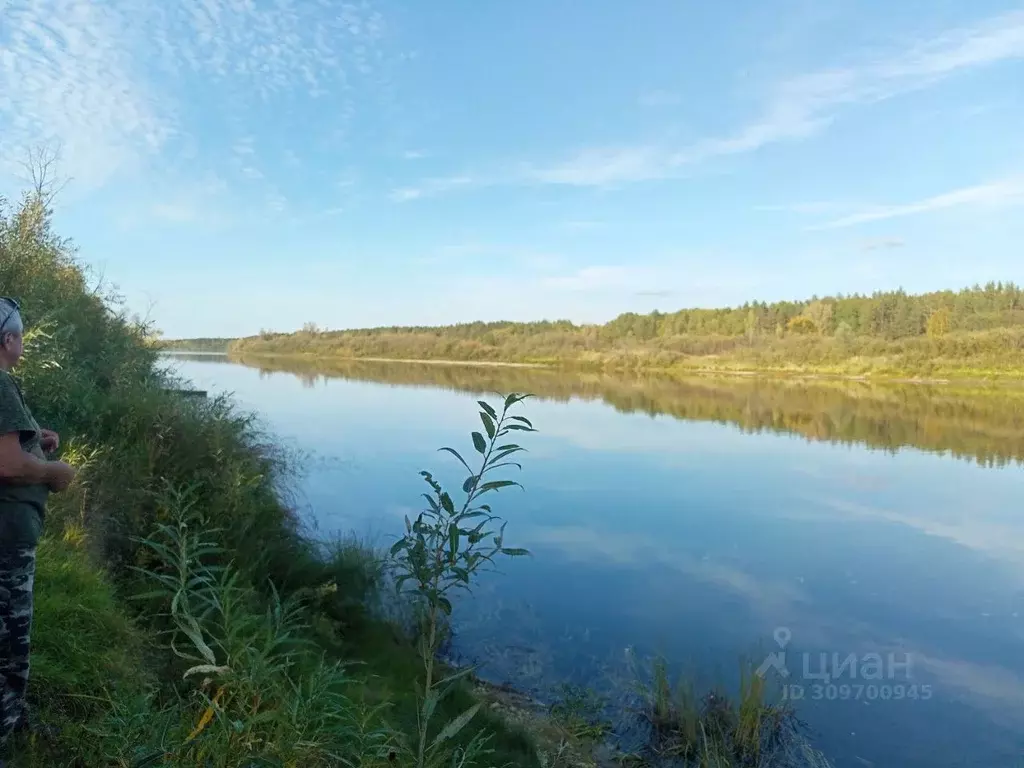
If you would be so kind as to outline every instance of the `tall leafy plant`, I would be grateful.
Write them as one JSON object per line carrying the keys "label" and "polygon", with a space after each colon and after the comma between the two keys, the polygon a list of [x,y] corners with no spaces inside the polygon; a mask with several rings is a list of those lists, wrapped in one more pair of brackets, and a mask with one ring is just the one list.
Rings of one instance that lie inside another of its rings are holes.
{"label": "tall leafy plant", "polygon": [[422,702],[418,715],[418,741],[413,750],[416,768],[446,764],[468,764],[472,751],[482,752],[485,744],[476,737],[464,751],[451,750],[450,743],[477,714],[479,703],[464,711],[433,735],[431,722],[437,706],[472,669],[459,670],[440,679],[436,661],[446,619],[452,612],[451,596],[460,591],[469,591],[478,572],[501,556],[512,557],[528,555],[526,549],[505,547],[504,534],[506,522],[494,514],[489,504],[480,502],[485,495],[520,484],[497,476],[521,465],[510,459],[525,449],[511,441],[514,433],[535,431],[529,419],[509,412],[530,396],[513,393],[504,398],[500,412],[485,401],[478,401],[483,432],[473,431],[470,438],[478,455],[474,468],[455,448],[446,447],[439,450],[451,454],[469,474],[461,485],[465,499],[458,505],[430,472],[420,472],[432,491],[423,494],[428,506],[413,519],[406,518],[406,533],[391,547],[390,556],[396,572],[396,587],[412,595],[423,610],[419,647],[424,667],[424,682],[419,692]]}

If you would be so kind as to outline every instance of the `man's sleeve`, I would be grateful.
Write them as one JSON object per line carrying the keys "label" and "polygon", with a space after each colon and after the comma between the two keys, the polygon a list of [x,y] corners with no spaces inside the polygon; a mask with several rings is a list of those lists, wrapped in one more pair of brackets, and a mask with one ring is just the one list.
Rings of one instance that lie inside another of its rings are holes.
{"label": "man's sleeve", "polygon": [[12,432],[27,433],[33,433],[36,429],[28,412],[24,405],[16,384],[10,374],[4,371],[0,371],[0,435],[5,435]]}

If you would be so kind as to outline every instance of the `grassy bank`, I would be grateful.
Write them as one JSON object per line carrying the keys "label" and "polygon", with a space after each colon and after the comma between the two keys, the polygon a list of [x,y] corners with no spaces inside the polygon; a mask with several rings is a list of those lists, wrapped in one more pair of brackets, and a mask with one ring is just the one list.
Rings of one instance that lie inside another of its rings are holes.
{"label": "grassy bank", "polygon": [[183,351],[213,353],[226,353],[234,339],[230,338],[202,338],[169,340],[161,338],[150,338],[151,345],[163,351]]}
{"label": "grassy bank", "polygon": [[[598,340],[572,348],[559,348],[560,340],[549,348],[541,342],[534,351],[499,345],[455,342],[431,335],[382,333],[368,350],[361,344],[353,344],[345,331],[314,336],[305,332],[269,335],[235,340],[227,347],[231,354],[330,360],[425,361],[555,366],[605,372],[655,372],[685,376],[697,373],[760,374],[918,380],[1024,380],[1024,328],[957,332],[940,338],[919,337],[895,340],[864,337],[844,339],[816,336],[796,336],[789,338],[732,339],[678,338],[647,342]],[[718,352],[702,351],[708,347],[718,347]],[[187,342],[177,348],[189,349]]]}
{"label": "grassy bank", "polygon": [[[31,703],[41,730],[12,744],[13,766],[246,765],[406,765],[421,706],[415,687],[424,674],[413,635],[372,612],[382,573],[378,554],[351,544],[315,544],[288,503],[296,466],[252,418],[223,399],[186,399],[167,391],[180,386],[161,365],[149,329],[130,319],[112,298],[96,292],[68,244],[51,231],[48,211],[30,197],[0,214],[0,290],[21,300],[28,326],[25,358],[17,371],[39,421],[62,433],[62,457],[80,467],[79,479],[68,493],[53,497],[39,554]],[[455,750],[487,733],[493,764],[536,765],[538,757],[528,735],[483,712],[445,744]],[[436,705],[435,732],[467,709],[475,697],[467,681]]]}

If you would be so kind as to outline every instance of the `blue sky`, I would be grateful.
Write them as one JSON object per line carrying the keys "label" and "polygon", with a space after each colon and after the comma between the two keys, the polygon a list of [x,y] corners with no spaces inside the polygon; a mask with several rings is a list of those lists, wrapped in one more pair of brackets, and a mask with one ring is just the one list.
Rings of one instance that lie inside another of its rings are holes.
{"label": "blue sky", "polygon": [[61,146],[61,171],[72,179],[57,201],[58,227],[77,242],[82,259],[170,337],[290,330],[309,320],[330,328],[508,318],[604,321],[621,313],[902,287],[914,291],[1024,278],[1024,5],[1006,2],[795,0],[720,2],[522,0],[518,3],[296,0],[35,0],[0,0],[0,191],[13,192],[25,147],[43,142]]}

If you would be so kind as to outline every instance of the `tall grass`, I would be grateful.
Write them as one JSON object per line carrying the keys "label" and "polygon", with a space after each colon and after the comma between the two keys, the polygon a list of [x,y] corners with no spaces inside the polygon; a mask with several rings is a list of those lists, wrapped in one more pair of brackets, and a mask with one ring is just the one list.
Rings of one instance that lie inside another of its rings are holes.
{"label": "tall grass", "polygon": [[755,673],[753,665],[745,661],[740,664],[739,686],[735,698],[720,686],[698,696],[691,681],[685,679],[673,680],[668,663],[663,657],[656,657],[643,665],[630,653],[629,663],[637,688],[639,703],[635,715],[646,732],[642,747],[630,756],[633,762],[642,765],[681,765],[687,768],[828,768],[828,762],[821,753],[811,748],[805,737],[805,727],[791,706],[769,690],[766,680]]}
{"label": "tall grass", "polygon": [[180,674],[176,718],[152,746],[152,755],[179,763],[224,766],[253,764],[370,765],[385,764],[392,733],[377,714],[361,706],[347,694],[353,682],[344,663],[328,660],[309,639],[308,608],[301,595],[281,596],[270,584],[271,598],[266,600],[253,589],[245,572],[234,564],[213,565],[225,555],[214,539],[217,531],[186,505],[172,523],[160,524],[154,535],[140,542],[154,555],[155,567],[141,570],[155,588],[135,598],[155,602],[169,625],[164,637]]}

